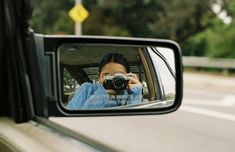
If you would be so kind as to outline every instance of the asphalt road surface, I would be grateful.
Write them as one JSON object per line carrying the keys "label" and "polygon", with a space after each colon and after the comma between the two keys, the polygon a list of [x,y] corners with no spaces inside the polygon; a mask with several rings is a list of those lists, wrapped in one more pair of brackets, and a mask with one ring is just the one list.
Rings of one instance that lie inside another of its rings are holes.
{"label": "asphalt road surface", "polygon": [[182,105],[179,110],[170,114],[149,116],[110,117],[99,117],[91,118],[87,117],[79,118],[51,118],[51,120],[70,128],[80,133],[104,143],[115,148],[119,151],[144,152],[154,152],[158,151],[171,152],[235,152],[235,77],[215,76],[214,75],[185,73],[184,76],[184,96]]}

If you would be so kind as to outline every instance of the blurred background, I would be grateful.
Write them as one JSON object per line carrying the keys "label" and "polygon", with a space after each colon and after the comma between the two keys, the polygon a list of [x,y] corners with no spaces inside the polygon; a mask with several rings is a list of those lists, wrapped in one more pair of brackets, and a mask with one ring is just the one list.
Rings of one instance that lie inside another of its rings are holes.
{"label": "blurred background", "polygon": [[[182,48],[182,52],[184,56],[199,56],[221,58],[235,58],[235,22],[234,18],[235,14],[235,0],[205,0],[201,1],[181,0],[97,0],[82,0],[82,4],[89,13],[89,15],[82,23],[82,28],[81,30],[83,35],[97,35],[120,36],[171,39],[177,41]],[[36,33],[51,34],[59,34],[70,35],[75,33],[74,28],[75,23],[68,14],[69,10],[75,6],[75,0],[33,0],[32,2],[34,7],[33,16],[30,22],[31,26]]]}

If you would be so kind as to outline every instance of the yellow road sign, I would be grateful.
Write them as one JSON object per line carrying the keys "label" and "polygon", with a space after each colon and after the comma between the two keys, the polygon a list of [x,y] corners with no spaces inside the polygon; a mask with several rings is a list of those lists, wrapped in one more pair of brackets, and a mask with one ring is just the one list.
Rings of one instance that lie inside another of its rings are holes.
{"label": "yellow road sign", "polygon": [[71,10],[70,8],[69,15],[75,22],[80,23],[84,21],[89,15],[89,12],[84,8],[82,4],[79,4],[75,5]]}

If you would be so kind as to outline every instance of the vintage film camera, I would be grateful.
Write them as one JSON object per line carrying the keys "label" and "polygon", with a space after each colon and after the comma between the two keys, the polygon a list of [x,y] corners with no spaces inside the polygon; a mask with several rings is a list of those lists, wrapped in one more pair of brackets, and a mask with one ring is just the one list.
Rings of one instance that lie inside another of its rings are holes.
{"label": "vintage film camera", "polygon": [[114,76],[111,76],[109,75],[105,77],[105,81],[104,81],[103,85],[106,90],[111,89],[109,90],[114,90],[119,94],[121,94],[126,88],[127,90],[127,86],[129,81],[132,77],[132,75],[130,74],[125,75],[121,73],[115,73]]}

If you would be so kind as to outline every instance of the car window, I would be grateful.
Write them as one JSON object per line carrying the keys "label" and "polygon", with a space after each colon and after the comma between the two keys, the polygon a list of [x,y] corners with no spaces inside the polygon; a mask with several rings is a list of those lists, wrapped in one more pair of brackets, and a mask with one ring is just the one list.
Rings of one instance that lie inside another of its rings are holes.
{"label": "car window", "polygon": [[169,49],[160,47],[156,48],[149,48],[148,51],[149,52],[153,62],[155,70],[158,71],[159,77],[162,87],[165,100],[170,100],[174,99],[175,95],[175,68],[173,51]]}
{"label": "car window", "polygon": [[[63,96],[62,101],[66,106],[69,101],[70,101],[74,94],[77,89],[85,82],[90,82],[94,84],[97,83],[99,83],[98,80],[99,77],[98,68],[97,66],[88,67],[84,67],[81,69],[80,70],[84,71],[86,73],[87,79],[89,81],[84,81],[84,77],[77,75],[73,75],[72,77],[72,73],[77,73],[75,72],[70,70],[71,73],[69,73],[69,65],[65,65],[67,66],[65,67],[62,65],[60,66],[64,68],[62,68],[61,71],[63,71],[63,75],[61,75],[63,79],[63,91],[62,91],[64,95]],[[130,65],[131,72],[136,74],[143,85],[143,95],[147,98],[149,94],[148,88],[147,86],[146,79],[143,67],[140,65],[132,65],[131,67]],[[74,70],[77,70],[75,67]],[[73,66],[74,68],[74,65]]]}

